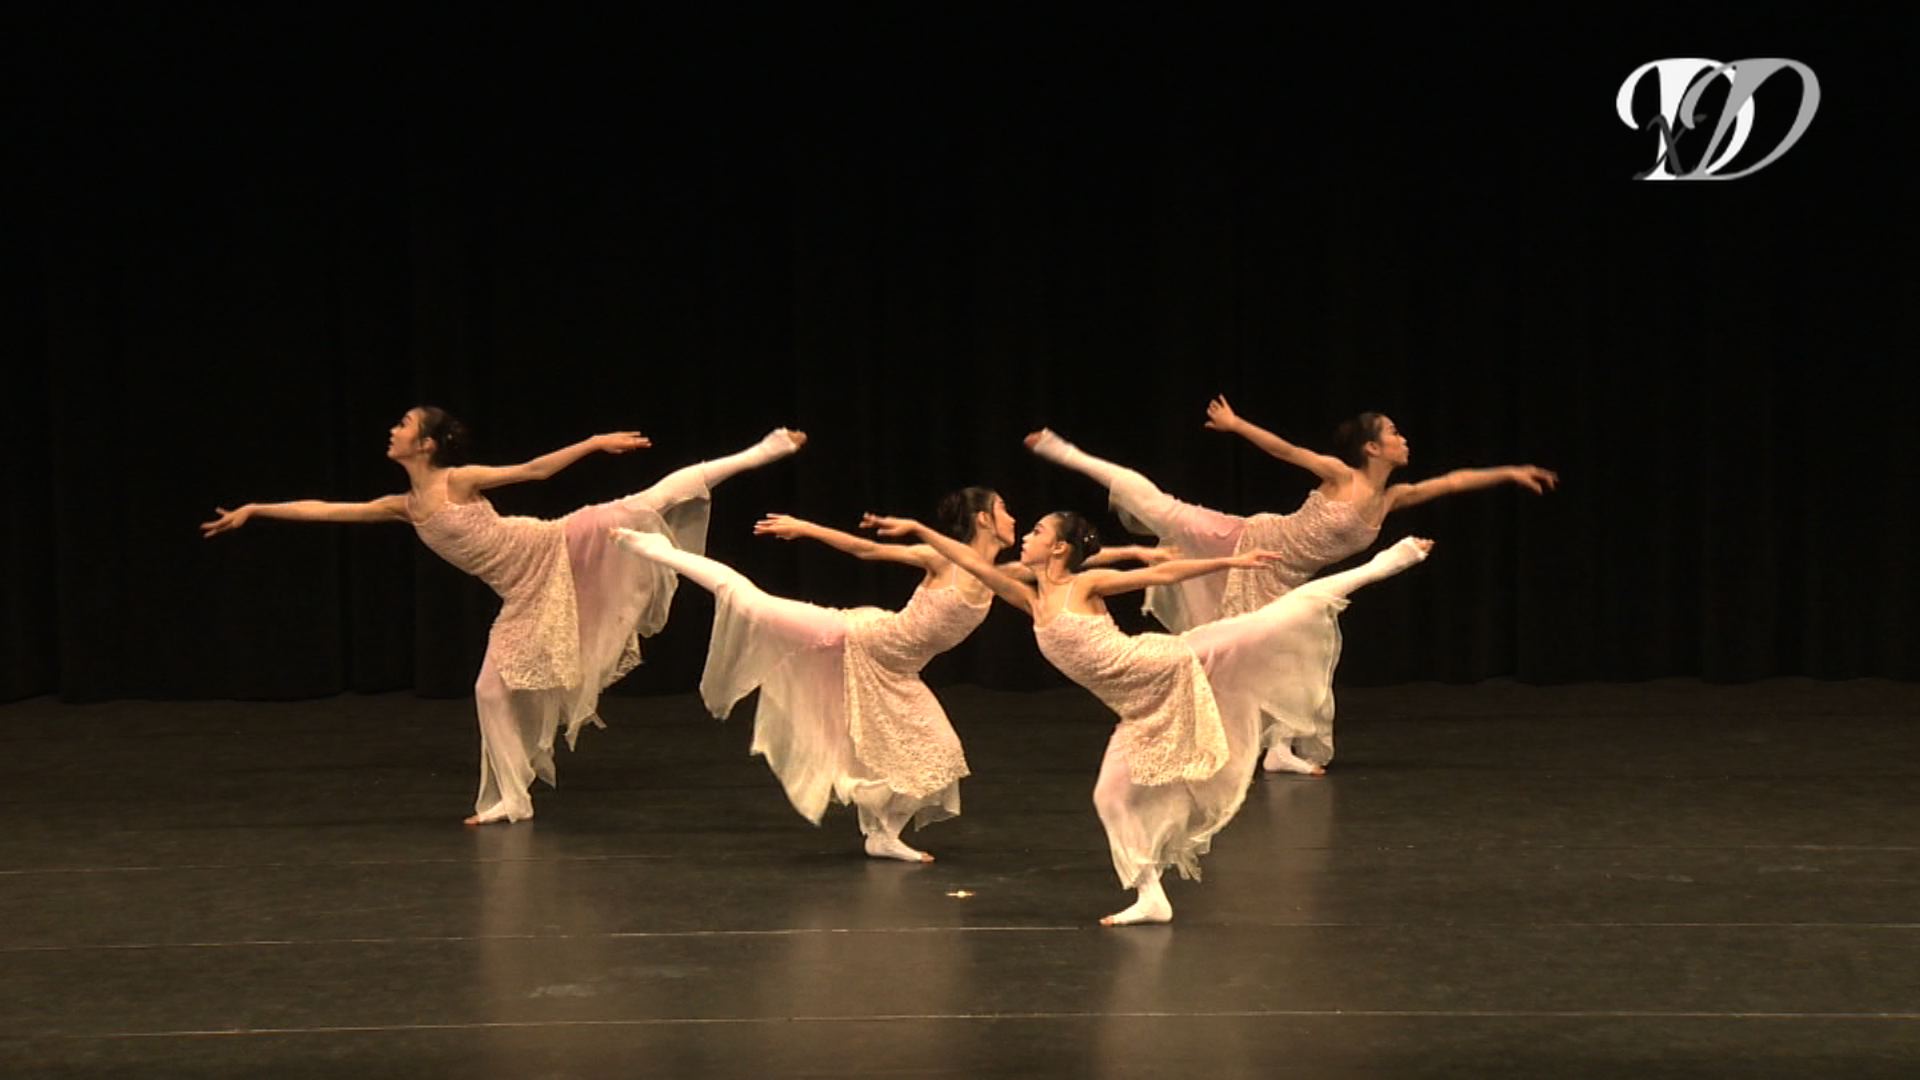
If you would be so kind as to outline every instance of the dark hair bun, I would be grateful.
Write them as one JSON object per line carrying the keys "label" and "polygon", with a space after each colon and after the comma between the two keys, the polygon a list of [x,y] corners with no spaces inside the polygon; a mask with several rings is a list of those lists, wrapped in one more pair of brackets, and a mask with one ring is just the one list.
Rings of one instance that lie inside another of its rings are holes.
{"label": "dark hair bun", "polygon": [[982,512],[991,512],[996,495],[990,488],[971,486],[948,494],[941,498],[936,509],[936,520],[941,531],[952,538],[963,541],[972,541],[975,529],[974,516]]}
{"label": "dark hair bun", "polygon": [[434,466],[451,467],[467,464],[470,459],[470,439],[467,427],[462,422],[442,408],[435,406],[418,406],[421,416],[420,431],[423,436],[433,439],[436,447],[431,461]]}

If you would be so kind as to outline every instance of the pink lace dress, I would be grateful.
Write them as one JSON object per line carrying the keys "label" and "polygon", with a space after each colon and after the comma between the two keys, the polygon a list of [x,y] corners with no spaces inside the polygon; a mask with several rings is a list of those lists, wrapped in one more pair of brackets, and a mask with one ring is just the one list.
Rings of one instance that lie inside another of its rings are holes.
{"label": "pink lace dress", "polygon": [[721,587],[701,693],[712,714],[723,718],[749,692],[760,690],[751,749],[765,756],[798,813],[818,824],[832,799],[857,807],[864,831],[873,832],[884,817],[908,817],[918,826],[960,813],[959,780],[969,774],[961,744],[939,702],[918,676],[928,661],[964,640],[986,618],[991,597],[973,603],[954,587],[920,585],[899,612],[870,607],[847,610],[823,608],[768,596],[754,588]]}
{"label": "pink lace dress", "polygon": [[1240,807],[1256,761],[1262,702],[1279,701],[1290,712],[1309,715],[1332,704],[1322,688],[1329,685],[1339,648],[1337,615],[1347,601],[1308,590],[1249,614],[1220,620],[1181,634],[1124,634],[1107,614],[1063,611],[1035,627],[1036,642],[1053,666],[1100,699],[1119,717],[1096,784],[1095,803],[1107,832],[1113,864],[1123,886],[1134,889],[1159,870],[1172,865],[1188,878],[1199,878],[1199,859]]}
{"label": "pink lace dress", "polygon": [[639,635],[653,635],[665,625],[676,579],[668,570],[615,552],[608,529],[617,526],[665,534],[677,545],[697,552],[704,547],[709,496],[702,484],[685,491],[668,491],[663,484],[617,501],[582,508],[558,520],[500,516],[484,496],[465,503],[445,501],[432,514],[412,519],[421,541],[450,564],[484,581],[501,597],[502,607],[491,628],[475,697],[482,743],[476,813],[518,820],[533,816],[529,790],[535,777],[554,784],[553,742],[563,723],[569,748],[585,723],[604,726],[596,714],[600,692],[640,663]]}
{"label": "pink lace dress", "polygon": [[[1242,518],[1167,499],[1175,508],[1158,516],[1160,543],[1178,546],[1187,558],[1215,557],[1263,549],[1281,553],[1283,560],[1255,569],[1237,569],[1148,590],[1144,607],[1164,624],[1183,630],[1205,625],[1217,619],[1256,611],[1312,579],[1322,568],[1369,548],[1378,536],[1381,526],[1367,521],[1358,505],[1329,498],[1315,489],[1294,513],[1283,515],[1264,513]],[[1331,683],[1319,689],[1326,706],[1306,715],[1288,706],[1295,695],[1285,695],[1267,704],[1261,740],[1264,745],[1288,738],[1299,756],[1324,766],[1333,756]]]}
{"label": "pink lace dress", "polygon": [[1242,517],[1168,499],[1169,508],[1160,508],[1152,525],[1115,506],[1130,529],[1157,536],[1161,544],[1178,547],[1185,558],[1221,557],[1261,549],[1279,552],[1284,559],[1255,570],[1239,569],[1148,589],[1144,608],[1176,633],[1221,617],[1253,611],[1307,581],[1325,567],[1367,549],[1377,538],[1381,526],[1367,522],[1356,504],[1330,499],[1316,489],[1290,514],[1263,513]]}

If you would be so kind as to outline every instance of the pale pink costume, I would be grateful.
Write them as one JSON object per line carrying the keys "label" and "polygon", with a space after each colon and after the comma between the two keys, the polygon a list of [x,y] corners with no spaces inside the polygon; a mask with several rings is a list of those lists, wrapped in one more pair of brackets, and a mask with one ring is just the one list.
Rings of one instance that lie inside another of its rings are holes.
{"label": "pale pink costume", "polygon": [[[1157,537],[1158,544],[1177,547],[1184,558],[1213,558],[1266,549],[1283,555],[1280,561],[1255,569],[1236,569],[1147,590],[1143,607],[1176,633],[1208,624],[1218,619],[1256,611],[1306,582],[1325,567],[1366,549],[1377,539],[1381,525],[1368,522],[1354,504],[1330,499],[1315,489],[1293,514],[1232,515],[1179,500],[1155,487],[1143,474],[1091,457],[1049,431],[1034,450],[1042,456],[1092,477],[1109,488],[1110,504],[1130,530]],[[1310,718],[1289,710],[1286,699],[1276,699],[1267,709],[1261,739],[1263,745],[1289,738],[1299,756],[1322,766],[1333,758],[1331,685],[1321,690],[1328,703],[1323,718]]]}
{"label": "pale pink costume", "polygon": [[1307,583],[1254,612],[1225,618],[1179,634],[1124,634],[1107,614],[1063,611],[1035,627],[1036,640],[1049,662],[1112,709],[1120,719],[1104,756],[1093,799],[1107,833],[1115,871],[1124,887],[1139,888],[1170,865],[1191,879],[1199,876],[1198,859],[1241,806],[1257,756],[1261,712],[1272,705],[1308,720],[1332,716],[1328,686],[1341,649],[1337,618],[1353,589],[1402,571],[1426,557],[1409,539],[1382,552],[1361,567]]}
{"label": "pale pink costume", "polygon": [[484,495],[466,503],[444,502],[432,514],[412,519],[421,541],[450,564],[486,582],[502,599],[475,688],[481,747],[476,814],[487,819],[523,820],[533,815],[530,789],[535,778],[556,783],[552,744],[563,722],[570,749],[584,724],[604,725],[596,713],[599,694],[640,662],[639,636],[656,634],[666,623],[676,578],[663,568],[615,553],[609,530],[618,527],[659,534],[678,547],[704,550],[711,484],[741,467],[793,452],[784,431],[776,431],[754,449],[726,460],[681,468],[639,494],[577,510],[558,520],[500,516]]}
{"label": "pale pink costume", "polygon": [[621,537],[621,545],[713,591],[717,606],[700,694],[713,715],[724,718],[741,698],[759,689],[751,752],[764,755],[797,812],[817,825],[832,799],[856,807],[864,833],[896,836],[910,818],[917,827],[960,813],[959,780],[969,774],[961,744],[940,704],[918,675],[931,658],[959,644],[986,618],[991,598],[973,604],[952,586],[918,586],[902,610],[825,608],[767,594],[738,572],[716,561],[669,548],[651,537]]}

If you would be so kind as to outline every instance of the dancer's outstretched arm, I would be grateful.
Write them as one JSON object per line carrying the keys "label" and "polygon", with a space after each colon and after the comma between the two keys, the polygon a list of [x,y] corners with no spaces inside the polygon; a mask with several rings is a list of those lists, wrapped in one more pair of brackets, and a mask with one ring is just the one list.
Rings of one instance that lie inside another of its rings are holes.
{"label": "dancer's outstretched arm", "polygon": [[1151,566],[1160,565],[1179,557],[1178,548],[1169,546],[1119,545],[1111,547],[1106,547],[1085,559],[1082,565],[1087,568],[1109,567],[1121,563],[1135,561]]}
{"label": "dancer's outstretched arm", "polygon": [[515,465],[507,466],[457,466],[448,470],[449,489],[459,501],[475,492],[513,484],[546,479],[594,452],[617,454],[650,447],[651,441],[637,432],[619,432],[593,436],[572,445]]}
{"label": "dancer's outstretched arm", "polygon": [[901,544],[881,543],[784,514],[770,513],[754,525],[755,535],[771,535],[787,540],[804,538],[814,540],[864,560],[891,562],[914,566],[930,573],[936,572],[944,561],[931,546],[924,544]]}
{"label": "dancer's outstretched arm", "polygon": [[1338,458],[1302,448],[1238,416],[1222,394],[1207,405],[1208,418],[1204,426],[1209,429],[1237,434],[1273,457],[1307,470],[1327,482],[1343,482],[1351,476],[1353,469]]}
{"label": "dancer's outstretched arm", "polygon": [[1280,553],[1257,550],[1234,556],[1203,559],[1176,559],[1148,568],[1124,571],[1102,570],[1087,571],[1081,575],[1089,595],[1110,596],[1157,586],[1170,585],[1193,578],[1236,568],[1253,569],[1281,559]]}
{"label": "dancer's outstretched arm", "polygon": [[863,515],[861,527],[875,529],[881,536],[898,537],[914,537],[933,549],[941,556],[974,576],[1005,601],[1030,615],[1037,609],[1037,593],[1034,586],[1013,576],[981,555],[970,546],[912,519],[870,514]]}
{"label": "dancer's outstretched arm", "polygon": [[1555,472],[1533,465],[1459,469],[1421,482],[1390,485],[1388,489],[1388,512],[1413,506],[1440,497],[1512,483],[1539,495],[1556,488],[1558,478]]}
{"label": "dancer's outstretched arm", "polygon": [[255,517],[296,521],[346,523],[374,523],[406,521],[407,517],[405,496],[389,495],[368,502],[350,503],[307,500],[263,504],[249,503],[235,509],[215,508],[219,517],[200,526],[204,539],[242,527]]}

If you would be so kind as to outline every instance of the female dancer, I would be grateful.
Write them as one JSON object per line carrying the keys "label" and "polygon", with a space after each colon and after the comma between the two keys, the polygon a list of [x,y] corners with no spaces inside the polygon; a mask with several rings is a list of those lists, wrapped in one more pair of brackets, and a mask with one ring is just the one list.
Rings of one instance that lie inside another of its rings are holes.
{"label": "female dancer", "polygon": [[[918,676],[927,661],[965,639],[985,618],[992,595],[930,546],[879,543],[777,513],[759,522],[755,532],[790,539],[809,537],[864,559],[904,564],[923,571],[923,579],[902,611],[830,609],[768,595],[736,571],[716,561],[676,549],[661,536],[618,530],[618,544],[714,592],[716,611],[701,693],[712,714],[723,719],[745,694],[760,688],[751,752],[764,755],[798,813],[818,825],[832,797],[856,808],[868,856],[929,863],[933,857],[906,844],[899,836],[909,820],[918,828],[959,813],[959,779],[969,774],[960,742],[938,702]],[[947,538],[987,562],[1013,542],[1013,521],[996,492],[971,486],[943,498],[938,513]]]}
{"label": "female dancer", "polygon": [[1103,598],[1147,587],[1170,585],[1223,570],[1252,568],[1279,558],[1273,552],[1251,551],[1227,557],[1167,561],[1151,568],[1124,571],[1083,569],[1084,560],[1098,549],[1098,536],[1081,515],[1063,511],[1043,518],[1023,541],[1018,576],[911,519],[867,515],[864,523],[887,536],[915,536],[989,586],[995,594],[1031,616],[1040,650],[1059,670],[1102,700],[1120,718],[1103,760],[1093,796],[1122,886],[1138,891],[1135,904],[1102,920],[1107,926],[1171,921],[1172,909],[1160,881],[1166,866],[1197,879],[1199,858],[1241,805],[1257,751],[1259,715],[1263,703],[1278,700],[1308,715],[1324,707],[1339,642],[1336,617],[1354,588],[1394,574],[1425,558],[1432,543],[1409,537],[1357,569],[1321,579],[1254,613],[1218,621],[1180,634],[1125,635],[1109,617]]}
{"label": "female dancer", "polygon": [[739,472],[790,455],[804,444],[805,434],[778,429],[744,452],[677,470],[643,492],[576,511],[555,521],[499,516],[483,493],[492,488],[547,478],[593,452],[619,454],[651,445],[635,431],[599,435],[520,464],[502,467],[465,464],[466,429],[437,406],[410,409],[391,430],[387,455],[409,474],[410,491],[357,504],[307,500],[223,508],[201,530],[208,537],[242,527],[254,518],[353,523],[409,522],[430,549],[458,568],[484,580],[502,599],[475,688],[481,743],[479,791],[469,825],[532,818],[530,789],[535,776],[554,785],[553,739],[562,720],[569,748],[586,722],[604,726],[597,715],[598,694],[640,662],[637,635],[652,635],[664,626],[675,584],[672,576],[612,555],[607,534],[614,525],[660,533],[695,551],[704,548],[710,488]]}
{"label": "female dancer", "polygon": [[[1028,437],[1028,446],[1041,457],[1080,472],[1109,487],[1110,502],[1130,529],[1152,534],[1187,556],[1214,556],[1254,549],[1273,550],[1282,557],[1272,563],[1148,590],[1144,607],[1175,632],[1260,608],[1308,580],[1326,566],[1364,550],[1374,542],[1388,514],[1443,496],[1512,482],[1540,495],[1557,484],[1556,473],[1531,465],[1458,470],[1418,483],[1388,484],[1391,473],[1409,462],[1410,444],[1386,415],[1368,412],[1341,424],[1335,435],[1338,457],[1307,451],[1239,417],[1222,395],[1208,404],[1207,428],[1238,434],[1275,457],[1314,473],[1322,482],[1293,514],[1261,513],[1243,517],[1185,503],[1163,492],[1140,473],[1088,455],[1046,429]],[[1324,724],[1307,730],[1292,726],[1275,710],[1269,710],[1261,739],[1269,749],[1263,764],[1267,771],[1321,775],[1334,753],[1330,710]]]}

